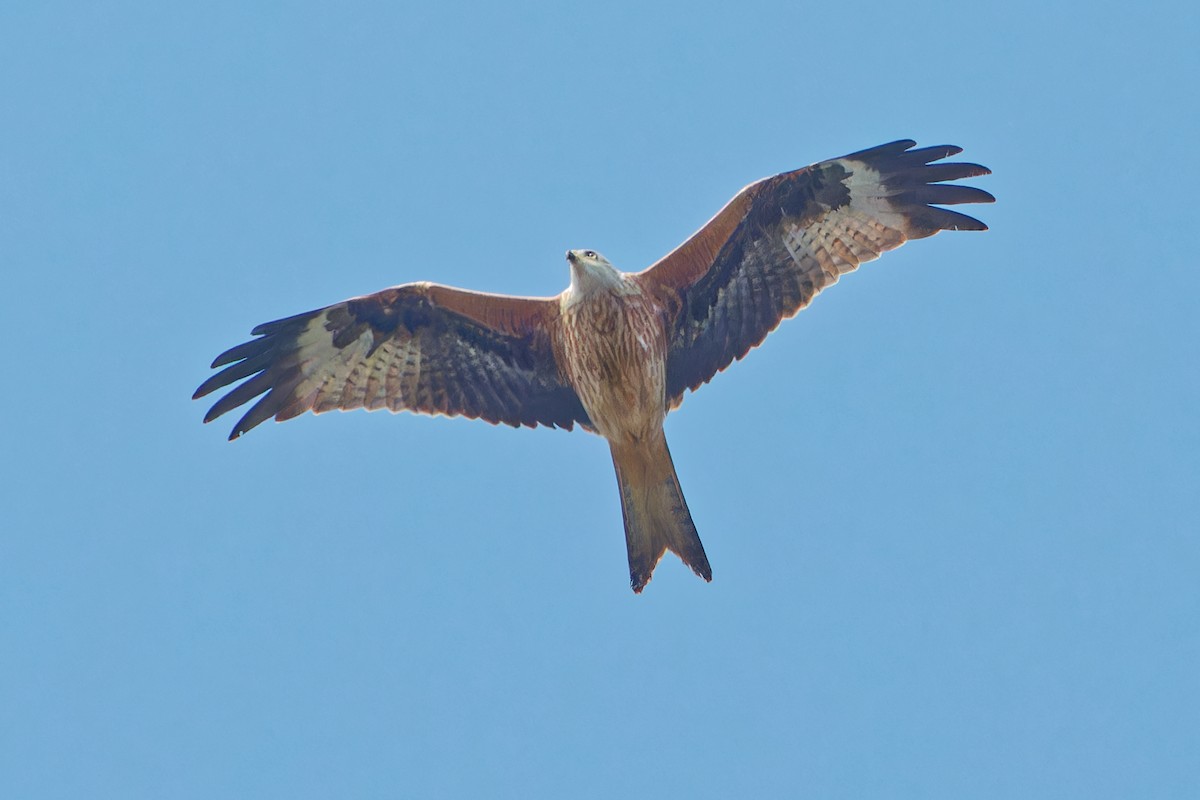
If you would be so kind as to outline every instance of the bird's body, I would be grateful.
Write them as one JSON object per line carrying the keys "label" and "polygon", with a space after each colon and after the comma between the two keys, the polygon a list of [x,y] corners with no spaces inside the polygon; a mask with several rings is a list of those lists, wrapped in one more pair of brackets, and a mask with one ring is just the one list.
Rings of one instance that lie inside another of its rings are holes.
{"label": "bird's body", "polygon": [[568,380],[577,393],[594,429],[612,443],[636,442],[661,429],[666,415],[665,361],[666,345],[660,309],[628,276],[617,273],[620,287],[603,286],[578,297],[569,291],[564,293],[561,316],[555,329],[556,352]]}
{"label": "bird's body", "polygon": [[213,406],[205,421],[264,394],[233,428],[232,439],[269,418],[284,420],[304,412],[366,407],[474,417],[515,426],[585,427],[608,440],[620,490],[632,587],[640,593],[665,550],[673,551],[702,578],[711,581],[711,570],[681,490],[662,427],[666,416],[687,390],[696,388],[761,342],[781,320],[798,312],[820,291],[857,266],[906,241],[949,229],[986,230],[982,222],[935,205],[993,201],[983,190],[942,182],[987,174],[986,168],[966,163],[930,164],[960,151],[952,146],[917,149],[907,139],[752,183],[677,249],[641,273],[623,273],[594,251],[570,250],[571,284],[556,298],[532,298],[485,294],[425,283],[403,285],[254,328],[256,338],[219,355],[212,366],[225,367],[198,388],[196,398],[246,378]]}
{"label": "bird's body", "polygon": [[560,319],[555,327],[556,355],[571,386],[575,389],[595,431],[609,442],[619,487],[634,591],[642,590],[663,552],[671,548],[704,579],[711,579],[711,570],[682,493],[662,428],[667,414],[665,311],[630,275],[621,273],[593,251],[567,253],[574,274],[587,272],[603,274],[603,280],[575,281],[562,296]]}

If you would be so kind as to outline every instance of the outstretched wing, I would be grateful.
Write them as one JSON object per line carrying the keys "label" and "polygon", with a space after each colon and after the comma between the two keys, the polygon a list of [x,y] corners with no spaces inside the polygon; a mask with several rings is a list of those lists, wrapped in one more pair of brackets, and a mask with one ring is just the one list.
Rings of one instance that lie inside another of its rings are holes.
{"label": "outstretched wing", "polygon": [[465,416],[515,426],[547,425],[570,429],[576,423],[591,425],[577,395],[561,375],[552,351],[549,329],[559,309],[556,300],[500,296],[420,283],[400,286],[299,315],[259,325],[251,333],[258,337],[218,355],[212,366],[225,368],[200,385],[193,397],[198,398],[247,378],[217,401],[205,417],[205,423],[263,394],[235,425],[229,438],[234,439],[267,419],[286,420],[308,411],[363,408]]}
{"label": "outstretched wing", "polygon": [[914,149],[915,141],[898,141],[762,180],[743,189],[707,224],[675,250],[635,278],[668,309],[667,393],[671,406],[680,403],[684,390],[697,388],[760,343],[783,319],[794,315],[840,276],[911,239],[926,237],[943,230],[987,230],[980,220],[935,206],[995,201],[991,194],[976,188],[942,182],[990,174],[987,168],[971,163],[931,163],[962,152],[951,145]]}

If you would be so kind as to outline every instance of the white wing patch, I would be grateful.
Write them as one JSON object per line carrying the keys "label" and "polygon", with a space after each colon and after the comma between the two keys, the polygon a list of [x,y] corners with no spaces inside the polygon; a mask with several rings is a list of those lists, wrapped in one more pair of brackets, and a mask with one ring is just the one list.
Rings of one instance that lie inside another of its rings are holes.
{"label": "white wing patch", "polygon": [[850,174],[845,182],[850,191],[850,205],[832,210],[816,223],[805,226],[794,220],[785,221],[783,228],[783,243],[791,257],[804,273],[813,279],[816,288],[821,289],[836,283],[840,276],[856,269],[860,264],[876,259],[884,252],[905,242],[903,215],[895,211],[888,200],[879,173],[857,161],[839,161]]}
{"label": "white wing patch", "polygon": [[[852,208],[864,211],[877,226],[889,228],[898,232],[905,228],[906,222],[904,215],[896,211],[888,199],[888,195],[880,173],[860,161],[840,159],[836,161],[850,173],[845,182],[850,191]],[[894,246],[902,242],[903,238]]]}
{"label": "white wing patch", "polygon": [[335,348],[332,343],[332,333],[325,328],[329,311],[312,320],[297,341],[300,371],[304,378],[297,386],[294,393],[297,400],[317,413],[335,408],[340,404],[341,388],[353,362],[359,359],[369,344],[369,334],[362,336],[354,343],[344,348]]}

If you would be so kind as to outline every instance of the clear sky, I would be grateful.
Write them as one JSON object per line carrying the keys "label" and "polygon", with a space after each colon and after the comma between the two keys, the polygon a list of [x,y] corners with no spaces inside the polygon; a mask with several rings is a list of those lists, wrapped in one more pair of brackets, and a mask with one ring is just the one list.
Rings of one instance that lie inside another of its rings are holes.
{"label": "clear sky", "polygon": [[[0,17],[0,253],[5,294],[0,486],[0,795],[6,798],[651,797],[1180,798],[1200,787],[1200,450],[1196,238],[1200,13],[1193,4],[901,3],[276,3],[6,3]],[[265,425],[233,444],[190,398],[215,356],[259,323],[415,279],[503,292],[554,295],[567,284],[566,248],[596,248],[624,269],[639,270],[684,239],[748,181],[905,136],[961,146],[995,175],[973,181],[999,198],[977,212],[993,229],[916,241],[849,276],[669,417],[666,432],[715,575],[706,585],[669,555],[642,597],[630,593],[616,487],[604,441],[584,433],[496,428],[477,422],[355,411]]]}

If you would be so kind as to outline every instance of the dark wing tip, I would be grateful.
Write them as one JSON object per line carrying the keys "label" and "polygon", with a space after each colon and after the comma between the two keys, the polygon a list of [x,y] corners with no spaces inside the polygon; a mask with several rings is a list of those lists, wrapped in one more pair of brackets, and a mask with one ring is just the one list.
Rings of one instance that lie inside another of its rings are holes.
{"label": "dark wing tip", "polygon": [[262,336],[288,330],[299,331],[315,316],[325,309],[310,311],[263,323],[256,326],[251,332],[251,336]]}
{"label": "dark wing tip", "polygon": [[959,154],[964,151],[961,146],[946,144],[942,145],[930,146],[915,149],[911,149],[905,153],[905,157],[910,159],[921,158],[926,163],[944,159]]}
{"label": "dark wing tip", "polygon": [[294,363],[294,351],[298,338],[308,324],[320,311],[313,311],[255,326],[251,334],[256,338],[226,350],[213,361],[212,368],[225,368],[204,381],[193,394],[192,400],[201,398],[219,389],[233,387],[210,407],[203,420],[205,424],[265,393],[234,426],[229,439],[235,439],[281,410],[295,388],[297,376]]}
{"label": "dark wing tip", "polygon": [[913,139],[902,139],[854,152],[842,157],[846,159],[865,160],[898,155],[917,145]]}
{"label": "dark wing tip", "polygon": [[907,218],[908,229],[905,233],[909,239],[917,239],[930,236],[942,230],[953,231],[988,231],[987,225],[978,219],[955,211],[927,205],[909,205],[898,208]]}
{"label": "dark wing tip", "polygon": [[980,220],[939,206],[980,203],[993,203],[997,200],[990,192],[971,186],[946,182],[992,174],[991,170],[979,164],[942,161],[963,151],[961,147],[947,144],[917,148],[912,140],[902,140],[852,154],[843,158],[861,162],[879,174],[879,180],[886,189],[885,195],[893,208],[904,214],[909,223],[908,238],[921,238],[943,230],[985,231],[989,228]]}

